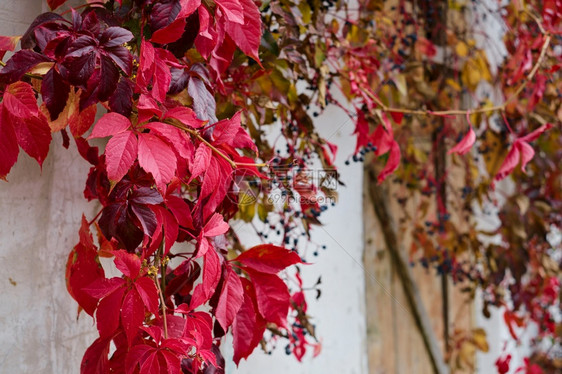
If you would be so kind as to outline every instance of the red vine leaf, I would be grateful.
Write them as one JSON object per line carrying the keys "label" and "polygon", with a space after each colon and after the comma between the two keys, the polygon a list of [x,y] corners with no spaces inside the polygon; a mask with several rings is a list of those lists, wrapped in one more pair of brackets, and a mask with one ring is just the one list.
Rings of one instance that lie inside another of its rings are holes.
{"label": "red vine leaf", "polygon": [[92,316],[97,306],[98,298],[92,296],[84,289],[97,280],[105,278],[104,271],[99,262],[97,250],[94,245],[93,241],[86,218],[82,215],[82,225],[80,231],[80,241],[69,254],[66,266],[66,283],[69,294],[73,297],[84,311]]}
{"label": "red vine leaf", "polygon": [[457,153],[460,155],[463,155],[469,151],[473,145],[476,139],[476,136],[472,127],[471,125],[469,129],[469,130],[461,140],[461,141],[448,151],[448,154]]}
{"label": "red vine leaf", "polygon": [[11,121],[18,143],[23,150],[36,160],[41,166],[48,153],[51,140],[51,132],[45,116],[39,111],[34,93],[32,88],[29,84],[22,82],[16,82],[7,87],[6,91],[3,98],[3,120]]}
{"label": "red vine leaf", "polygon": [[399,145],[396,141],[393,141],[392,145],[390,149],[388,159],[385,166],[378,176],[378,184],[382,183],[385,179],[397,169],[399,165],[401,156]]}
{"label": "red vine leaf", "polygon": [[221,264],[219,256],[215,250],[208,250],[204,256],[204,269],[202,278],[202,282],[195,287],[190,304],[189,308],[193,310],[209,300],[214,293],[216,288],[219,283],[221,275]]}
{"label": "red vine leaf", "polygon": [[116,135],[125,131],[131,126],[130,120],[126,117],[118,113],[112,112],[106,114],[96,123],[92,132],[88,139],[99,138]]}
{"label": "red vine leaf", "polygon": [[258,272],[247,269],[255,289],[258,308],[260,313],[268,322],[272,322],[281,327],[286,327],[286,321],[290,305],[290,295],[286,285],[277,275]]}
{"label": "red vine leaf", "polygon": [[232,327],[233,344],[234,352],[233,360],[238,365],[241,359],[249,356],[257,346],[262,338],[266,327],[266,323],[256,310],[255,299],[255,291],[250,281],[242,277],[241,281],[244,288],[244,298],[243,303],[237,314]]}
{"label": "red vine leaf", "polygon": [[165,185],[173,178],[177,165],[177,160],[175,155],[171,148],[163,141],[155,135],[144,133],[138,135],[138,158],[140,166],[146,171],[152,174],[157,186],[161,191],[165,191]]}
{"label": "red vine leaf", "polygon": [[111,338],[98,338],[89,346],[85,353],[81,363],[80,372],[82,374],[97,374],[111,371],[110,370],[108,356],[110,348]]}
{"label": "red vine leaf", "polygon": [[12,122],[4,107],[3,103],[0,103],[0,178],[5,180],[5,178],[17,160],[19,152],[19,149],[15,132]]}
{"label": "red vine leaf", "polygon": [[21,38],[21,36],[0,36],[0,59],[2,59],[7,51],[14,51],[17,45]]}
{"label": "red vine leaf", "polygon": [[137,157],[138,149],[137,139],[134,133],[130,131],[126,131],[117,134],[110,139],[106,146],[105,152],[106,156],[105,160],[108,178],[115,182],[119,182],[130,169]]}
{"label": "red vine leaf", "polygon": [[233,322],[235,317],[243,303],[243,295],[244,291],[240,279],[237,274],[233,271],[231,267],[227,267],[222,289],[215,313],[216,318],[225,332]]}
{"label": "red vine leaf", "polygon": [[131,345],[134,339],[139,333],[139,329],[144,319],[144,304],[136,289],[131,289],[124,297],[121,309],[121,322],[127,337],[128,344]]}
{"label": "red vine leaf", "polygon": [[271,274],[275,274],[288,267],[295,264],[302,263],[300,256],[295,252],[270,244],[263,244],[261,245],[255,246],[239,255],[235,260],[241,263],[245,267],[255,271]]}
{"label": "red vine leaf", "polygon": [[240,4],[243,9],[243,22],[225,22],[225,30],[242,52],[252,58],[261,65],[258,54],[258,49],[260,45],[262,32],[262,26],[260,12],[253,0],[240,0]]}

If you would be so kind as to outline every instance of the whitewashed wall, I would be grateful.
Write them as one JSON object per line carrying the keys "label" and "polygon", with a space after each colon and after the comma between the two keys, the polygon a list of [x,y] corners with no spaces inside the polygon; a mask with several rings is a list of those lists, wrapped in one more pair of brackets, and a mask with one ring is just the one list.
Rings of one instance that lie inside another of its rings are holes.
{"label": "whitewashed wall", "polygon": [[[66,292],[64,279],[66,256],[78,238],[76,229],[83,211],[91,217],[93,212],[81,196],[88,167],[77,155],[76,149],[64,150],[59,134],[52,144],[51,151],[41,171],[36,162],[21,152],[16,166],[8,177],[9,183],[0,182],[0,260],[3,265],[0,286],[0,373],[78,373],[82,354],[94,335],[91,320],[83,318],[76,322],[76,304]],[[42,10],[43,2],[39,0],[0,0],[0,35],[21,35],[33,20]]]}

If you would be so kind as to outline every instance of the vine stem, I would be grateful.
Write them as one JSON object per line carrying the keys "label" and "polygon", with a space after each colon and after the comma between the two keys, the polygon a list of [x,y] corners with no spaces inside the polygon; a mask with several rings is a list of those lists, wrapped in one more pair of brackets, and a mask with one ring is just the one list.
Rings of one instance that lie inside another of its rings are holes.
{"label": "vine stem", "polygon": [[[156,285],[159,294],[161,305],[164,329],[164,336],[166,340],[168,337],[167,319],[166,312],[167,308],[165,302],[163,290],[158,279],[158,271],[154,276],[154,281]],[[156,268],[160,267],[160,271],[163,284],[164,282],[165,273],[164,269],[165,265],[162,258],[163,254],[163,242],[161,242],[158,252],[160,256],[155,258],[157,259]]]}
{"label": "vine stem", "polygon": [[551,42],[552,37],[549,33],[545,31],[539,20],[535,18],[535,22],[539,25],[539,28],[545,37],[540,54],[534,66],[527,76],[524,82],[520,84],[514,93],[510,96],[500,105],[489,107],[482,107],[466,110],[446,110],[442,111],[420,110],[416,110],[397,107],[390,107],[386,105],[373,93],[367,89],[361,88],[362,92],[364,93],[379,106],[381,111],[386,112],[402,113],[414,115],[453,116],[457,116],[500,111],[505,111],[506,106],[520,95],[527,85],[534,77],[545,58],[546,54]]}
{"label": "vine stem", "polygon": [[171,121],[166,121],[166,123],[171,125],[177,128],[187,132],[195,137],[211,149],[215,153],[228,162],[233,169],[236,169],[241,166],[267,167],[270,165],[267,163],[237,163],[231,159],[226,155],[210,143],[204,138],[201,135],[198,131],[178,124]]}

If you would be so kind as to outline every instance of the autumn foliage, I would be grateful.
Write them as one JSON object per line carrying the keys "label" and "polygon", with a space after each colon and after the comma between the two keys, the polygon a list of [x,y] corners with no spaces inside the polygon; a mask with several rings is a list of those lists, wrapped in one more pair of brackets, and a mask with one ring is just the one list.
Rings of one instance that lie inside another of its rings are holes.
{"label": "autumn foliage", "polygon": [[[95,322],[99,335],[83,355],[81,373],[224,373],[224,359],[219,348],[226,333],[232,333],[235,363],[249,356],[263,339],[284,340],[288,351],[300,360],[311,347],[319,351],[314,329],[308,319],[306,299],[298,265],[304,262],[298,245],[301,232],[306,238],[325,206],[316,196],[335,197],[335,189],[303,177],[314,161],[333,172],[337,147],[318,135],[314,118],[328,105],[339,105],[353,120],[357,144],[348,160],[372,162],[377,170],[377,184],[391,179],[399,188],[398,198],[404,206],[415,200],[416,218],[405,221],[413,240],[411,259],[463,283],[469,294],[480,288],[486,295],[484,314],[490,306],[506,307],[505,319],[515,339],[518,328],[532,322],[539,323],[539,338],[550,337],[559,344],[561,326],[545,306],[560,307],[560,264],[551,237],[561,226],[560,81],[560,41],[562,6],[559,1],[512,2],[496,12],[510,31],[503,36],[506,58],[493,67],[483,47],[474,40],[474,25],[463,24],[470,6],[461,1],[359,1],[354,10],[344,2],[321,1],[187,0],[108,0],[69,8],[64,0],[47,1],[53,11],[39,15],[22,37],[0,37],[2,68],[0,72],[0,178],[6,179],[21,149],[40,164],[46,159],[53,136],[61,136],[66,148],[73,141],[81,156],[92,165],[83,191],[86,199],[100,203],[99,215],[78,222],[80,239],[67,258],[67,291]],[[265,244],[245,249],[230,224],[235,218],[251,222],[255,216],[276,232],[284,246]],[[496,206],[502,225],[488,233],[471,216],[476,207]],[[267,126],[280,121],[283,150],[266,140]],[[496,195],[499,182],[513,174],[516,185],[500,203]],[[298,203],[272,204],[268,197],[274,190],[287,197],[299,196]],[[108,278],[99,258],[110,258],[121,276]],[[548,355],[539,352],[534,358],[546,368],[553,364]],[[463,170],[462,184],[446,175],[449,169]],[[496,366],[501,373],[510,360],[500,358]],[[429,202],[437,204],[437,213],[428,213]],[[447,168],[438,167],[437,158],[449,161]],[[414,144],[415,139],[430,139],[424,145]],[[285,281],[289,277],[296,281],[290,289]],[[497,98],[481,93],[497,90]],[[497,241],[486,241],[482,236],[496,236]]]}

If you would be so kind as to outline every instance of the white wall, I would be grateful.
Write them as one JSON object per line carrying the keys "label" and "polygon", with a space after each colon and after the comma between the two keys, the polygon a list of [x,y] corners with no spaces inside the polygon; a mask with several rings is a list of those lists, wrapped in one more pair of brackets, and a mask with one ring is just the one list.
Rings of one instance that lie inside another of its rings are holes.
{"label": "white wall", "polygon": [[[66,292],[64,275],[67,254],[78,240],[77,229],[83,211],[92,218],[92,207],[88,207],[82,196],[83,188],[88,169],[87,164],[78,157],[75,148],[67,151],[61,147],[61,136],[57,133],[42,172],[36,162],[21,152],[17,164],[8,177],[9,183],[0,181],[0,257],[3,269],[0,279],[0,292],[2,299],[0,306],[0,373],[77,373],[83,352],[94,337],[91,319],[83,317],[76,321],[76,304]],[[42,0],[0,0],[0,35],[21,35],[33,20],[42,10]]]}

